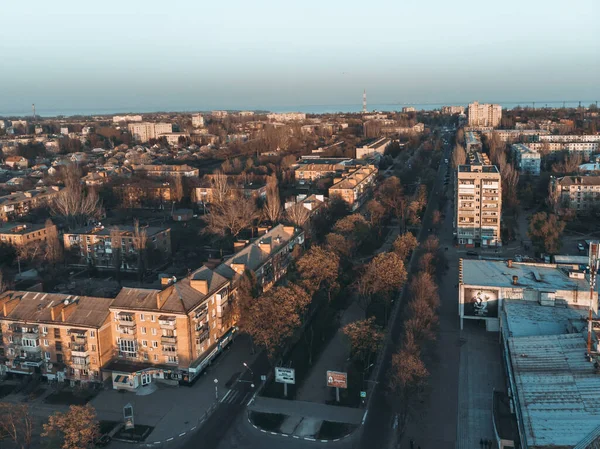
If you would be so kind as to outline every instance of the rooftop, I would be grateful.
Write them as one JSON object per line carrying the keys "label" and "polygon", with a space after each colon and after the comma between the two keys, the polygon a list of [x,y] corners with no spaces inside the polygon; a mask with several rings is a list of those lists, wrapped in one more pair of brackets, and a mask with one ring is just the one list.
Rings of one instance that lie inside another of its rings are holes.
{"label": "rooftop", "polygon": [[18,223],[16,222],[8,222],[0,226],[0,234],[23,235],[31,232],[35,232],[41,229],[45,229],[45,224]]}
{"label": "rooftop", "polygon": [[499,174],[498,168],[494,165],[458,165],[458,172],[468,173],[472,172],[474,173],[478,172]]}
{"label": "rooftop", "polygon": [[543,306],[537,303],[518,300],[505,299],[503,313],[506,319],[503,324],[504,330],[511,337],[524,337],[546,335],[559,335],[567,333],[570,322],[574,320],[586,323],[586,319],[588,312],[587,308],[576,309],[571,307],[553,307]]}
{"label": "rooftop", "polygon": [[573,447],[597,428],[600,421],[600,375],[595,372],[594,364],[587,361],[585,356],[586,342],[584,334],[573,334],[533,336],[529,337],[510,337],[508,341],[517,397],[522,417],[521,427],[528,448],[548,448]]}
{"label": "rooftop", "polygon": [[593,186],[600,185],[600,176],[565,176],[567,177],[558,178],[557,181],[559,185],[564,186],[582,185],[585,186]]}
{"label": "rooftop", "polygon": [[[112,232],[118,231],[120,236],[134,236],[134,226],[126,225],[121,225],[113,227],[105,227],[101,225],[92,225],[76,229],[68,234],[91,235],[110,236]],[[166,228],[150,226],[141,227],[139,229],[145,230],[148,237],[152,236],[168,230],[171,228]]]}
{"label": "rooftop", "polygon": [[[468,285],[487,286],[510,288],[532,289],[540,291],[577,290],[584,292],[589,292],[589,284],[587,280],[583,279],[569,278],[567,270],[560,268],[555,264],[527,263],[512,262],[512,268],[504,261],[467,259],[463,259],[462,264],[463,282]],[[518,277],[517,284],[513,286],[513,275]]]}
{"label": "rooftop", "polygon": [[365,180],[370,175],[375,173],[375,168],[372,166],[365,166],[355,170],[346,176],[340,181],[336,184],[332,185],[330,189],[336,190],[337,189],[352,189]]}

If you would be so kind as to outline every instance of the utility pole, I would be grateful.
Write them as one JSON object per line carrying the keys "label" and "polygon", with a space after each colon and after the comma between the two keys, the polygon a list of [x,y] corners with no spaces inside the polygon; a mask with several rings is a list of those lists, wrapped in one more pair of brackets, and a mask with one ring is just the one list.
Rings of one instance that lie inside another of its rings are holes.
{"label": "utility pole", "polygon": [[590,299],[588,317],[588,327],[587,350],[588,357],[591,357],[591,349],[593,325],[593,316],[592,310],[593,298],[593,294],[595,289],[595,285],[596,277],[598,269],[598,260],[600,249],[600,242],[590,242],[589,253],[590,286]]}

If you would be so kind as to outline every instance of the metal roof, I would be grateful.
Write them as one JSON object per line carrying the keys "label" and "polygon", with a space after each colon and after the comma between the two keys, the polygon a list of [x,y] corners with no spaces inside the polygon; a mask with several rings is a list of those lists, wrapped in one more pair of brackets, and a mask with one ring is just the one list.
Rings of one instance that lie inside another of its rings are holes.
{"label": "metal roof", "polygon": [[585,356],[586,348],[586,341],[583,334],[565,334],[527,337],[512,337],[508,339],[511,363],[513,370],[517,397],[522,417],[522,431],[528,448],[557,447],[574,447],[600,424],[600,374],[596,374],[593,363],[588,362]]}
{"label": "metal roof", "polygon": [[546,335],[558,335],[566,333],[571,320],[581,320],[584,324],[588,313],[588,308],[584,307],[576,309],[572,307],[555,307],[543,306],[537,303],[526,301],[518,300],[504,299],[503,312],[505,319],[505,323],[503,331],[510,337],[522,337]]}

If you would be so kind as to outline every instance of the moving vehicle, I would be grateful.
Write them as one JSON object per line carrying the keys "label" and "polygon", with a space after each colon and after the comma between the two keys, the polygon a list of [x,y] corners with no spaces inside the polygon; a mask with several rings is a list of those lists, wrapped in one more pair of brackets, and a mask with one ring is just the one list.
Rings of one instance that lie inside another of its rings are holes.
{"label": "moving vehicle", "polygon": [[578,249],[580,252],[584,252],[585,251],[585,247],[582,243],[578,243]]}

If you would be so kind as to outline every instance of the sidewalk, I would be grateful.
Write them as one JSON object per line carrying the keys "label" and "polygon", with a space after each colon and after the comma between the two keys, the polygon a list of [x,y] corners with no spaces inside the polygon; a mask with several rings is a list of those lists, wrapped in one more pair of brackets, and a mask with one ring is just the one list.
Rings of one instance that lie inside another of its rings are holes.
{"label": "sidewalk", "polygon": [[[146,396],[139,396],[131,392],[122,392],[115,390],[106,390],[102,392],[89,403],[95,407],[99,420],[123,421],[123,407],[129,403],[133,406],[135,423],[147,425],[155,427],[145,442],[162,441],[188,431],[195,426],[205,413],[215,402],[215,386],[214,379],[218,379],[218,394],[220,399],[226,395],[229,390],[225,384],[231,385],[245,369],[243,362],[251,364],[257,355],[251,355],[251,345],[248,338],[240,336],[229,347],[201,376],[192,387],[180,386],[173,387],[157,384],[158,390]],[[258,376],[263,373],[254,373]]]}

